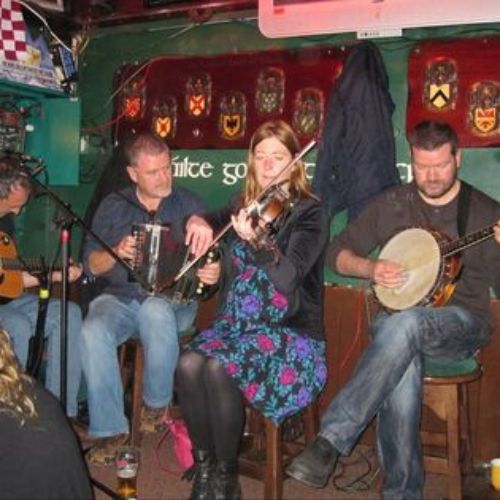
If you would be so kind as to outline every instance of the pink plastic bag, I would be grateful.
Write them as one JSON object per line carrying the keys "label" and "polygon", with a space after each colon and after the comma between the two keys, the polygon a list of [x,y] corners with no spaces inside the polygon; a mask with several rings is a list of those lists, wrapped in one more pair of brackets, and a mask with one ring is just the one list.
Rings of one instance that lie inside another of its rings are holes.
{"label": "pink plastic bag", "polygon": [[192,467],[194,463],[192,452],[192,444],[185,424],[182,419],[173,419],[165,415],[164,422],[172,435],[174,442],[174,450],[178,463],[182,470],[186,470]]}

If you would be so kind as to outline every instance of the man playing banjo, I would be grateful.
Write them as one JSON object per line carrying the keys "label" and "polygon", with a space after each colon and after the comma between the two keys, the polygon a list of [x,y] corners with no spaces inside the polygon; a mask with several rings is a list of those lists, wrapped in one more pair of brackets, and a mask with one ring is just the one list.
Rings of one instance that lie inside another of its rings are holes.
{"label": "man playing banjo", "polygon": [[[490,286],[500,285],[500,203],[457,178],[461,157],[454,130],[447,124],[436,122],[421,122],[409,136],[413,177],[412,183],[389,189],[376,198],[342,233],[332,240],[327,260],[332,268],[341,274],[369,279],[380,289],[392,290],[395,296],[411,294],[415,282],[433,277],[424,270],[426,264],[419,262],[413,270],[404,257],[415,243],[410,239],[407,247],[400,241],[401,260],[369,257],[370,253],[409,228],[430,228],[429,235],[437,235],[436,230],[454,240],[475,232],[484,235],[474,244],[461,251],[462,266],[457,266],[454,278],[454,293],[449,292],[439,304],[430,297],[417,297],[409,308],[395,306],[378,314],[371,325],[372,341],[364,353],[350,379],[334,399],[323,416],[319,435],[286,469],[289,475],[313,487],[325,487],[339,456],[349,454],[361,433],[374,417],[378,417],[378,439],[380,463],[384,473],[382,496],[389,498],[422,498],[424,479],[419,432],[423,377],[423,356],[446,360],[460,360],[471,356],[488,341],[491,327],[489,317]],[[443,245],[435,243],[439,253],[422,251],[420,258],[440,259],[436,274],[437,282],[447,273]],[[440,283],[431,283],[427,288],[436,297]]]}

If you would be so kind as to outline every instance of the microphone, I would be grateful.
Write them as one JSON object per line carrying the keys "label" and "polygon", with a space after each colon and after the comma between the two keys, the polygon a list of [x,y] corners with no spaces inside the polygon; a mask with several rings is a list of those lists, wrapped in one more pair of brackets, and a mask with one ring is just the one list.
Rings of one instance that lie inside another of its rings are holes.
{"label": "microphone", "polygon": [[[9,158],[15,158],[19,163],[17,168],[27,175],[31,176],[35,176],[45,170],[46,166],[41,158],[39,158],[10,150],[6,150],[1,152]],[[25,165],[30,163],[36,164],[32,167],[28,167]]]}
{"label": "microphone", "polygon": [[46,166],[43,164],[39,163],[38,165],[32,168],[29,168],[23,165],[19,166],[18,169],[22,174],[26,176],[33,177],[45,170]]}
{"label": "microphone", "polygon": [[46,166],[44,164],[40,164],[32,168],[26,168],[25,166],[24,170],[31,176],[35,176],[45,170]]}
{"label": "microphone", "polygon": [[28,155],[14,151],[10,150],[4,150],[0,153],[6,154],[6,158],[13,158],[18,161],[21,165],[25,163],[31,163],[42,164],[43,160],[40,158]]}
{"label": "microphone", "polygon": [[5,155],[8,158],[13,158],[17,159],[21,161],[39,161],[39,159],[25,154],[20,152],[9,149],[5,149],[0,152]]}
{"label": "microphone", "polygon": [[43,161],[39,158],[28,155],[23,154],[19,154],[17,157],[19,158],[20,162],[25,163],[29,163],[31,162],[36,163],[40,163]]}

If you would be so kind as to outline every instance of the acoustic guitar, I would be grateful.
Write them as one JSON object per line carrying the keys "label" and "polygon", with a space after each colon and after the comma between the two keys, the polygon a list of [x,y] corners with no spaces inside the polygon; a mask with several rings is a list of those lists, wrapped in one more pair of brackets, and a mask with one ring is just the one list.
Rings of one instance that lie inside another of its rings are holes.
{"label": "acoustic guitar", "polygon": [[402,310],[415,306],[429,306],[438,307],[447,303],[455,290],[456,282],[462,266],[461,252],[467,248],[487,240],[494,235],[494,224],[454,240],[439,231],[420,228],[410,228],[395,235],[385,244],[379,255],[379,259],[393,261],[402,265],[407,272],[408,276],[404,284],[394,288],[390,288],[376,283],[373,287],[375,295],[384,308],[394,311]]}
{"label": "acoustic guitar", "polygon": [[38,272],[42,272],[45,267],[41,259],[18,259],[15,243],[12,238],[5,233],[0,231],[0,297],[12,299],[19,297],[23,291],[24,288],[22,275],[22,271],[26,271],[34,275]]}

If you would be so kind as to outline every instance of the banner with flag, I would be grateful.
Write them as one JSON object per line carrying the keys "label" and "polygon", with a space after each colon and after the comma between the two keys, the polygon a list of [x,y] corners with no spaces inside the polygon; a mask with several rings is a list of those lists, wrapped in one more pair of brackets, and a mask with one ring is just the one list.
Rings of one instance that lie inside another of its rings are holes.
{"label": "banner with flag", "polygon": [[26,29],[23,15],[20,3],[15,0],[0,0],[0,59],[5,59],[11,61],[24,61],[27,55],[26,48]]}
{"label": "banner with flag", "polygon": [[37,36],[32,38],[30,32],[25,23],[21,3],[17,0],[0,0],[0,79],[55,90],[61,90],[47,43],[40,31],[36,30]]}

